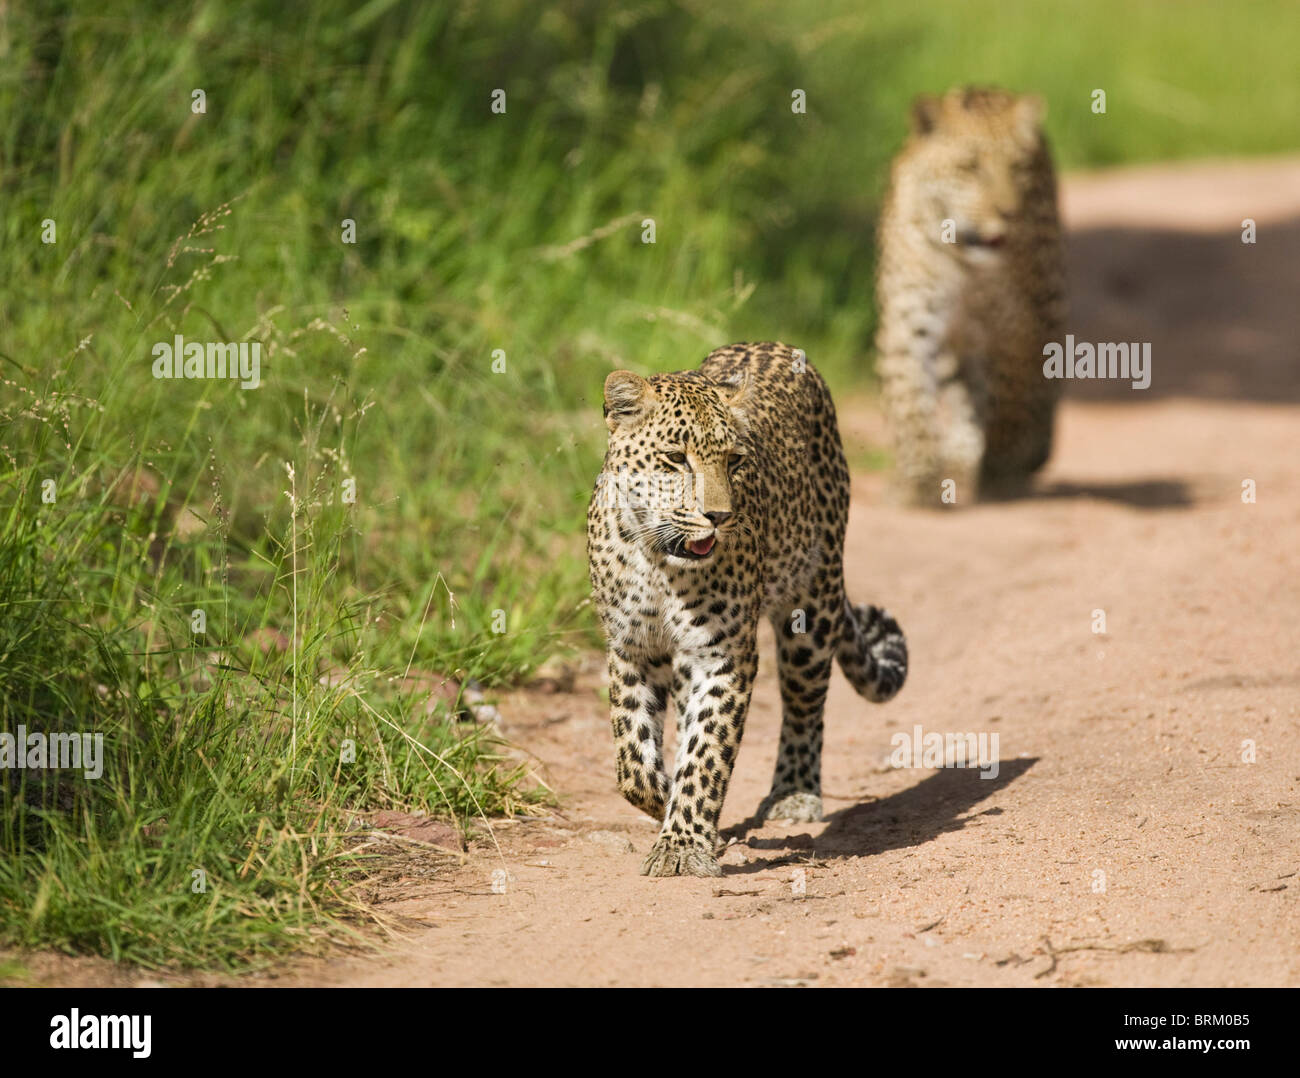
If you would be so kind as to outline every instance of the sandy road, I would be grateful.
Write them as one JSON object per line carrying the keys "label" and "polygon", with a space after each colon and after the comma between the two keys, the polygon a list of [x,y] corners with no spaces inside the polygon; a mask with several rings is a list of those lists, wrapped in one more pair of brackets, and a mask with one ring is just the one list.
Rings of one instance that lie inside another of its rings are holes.
{"label": "sandy road", "polygon": [[[745,826],[769,781],[780,715],[769,641],[724,820],[741,838],[724,856],[722,879],[642,879],[636,871],[656,828],[619,799],[598,675],[581,675],[572,694],[516,693],[500,703],[511,732],[562,798],[560,816],[497,827],[500,849],[476,840],[466,864],[447,877],[394,891],[387,908],[427,925],[384,958],[309,963],[280,983],[376,985],[1300,985],[1300,657],[1300,163],[1281,162],[1136,170],[1067,181],[1075,338],[1153,342],[1154,382],[1145,394],[1114,386],[1073,386],[1061,414],[1056,454],[1031,498],[944,514],[884,506],[880,475],[857,476],[846,556],[852,598],[886,602],[908,632],[914,667],[902,695],[884,708],[864,704],[836,672],[828,707],[823,824]],[[888,768],[891,735],[918,725],[928,732],[998,734],[1001,768],[993,780],[973,770]],[[873,403],[840,402],[849,457],[884,438]],[[1258,243],[1241,244],[1242,219],[1256,219]],[[1242,502],[1245,479],[1255,481],[1256,503]],[[1105,611],[1106,634],[1093,633],[1096,610]]]}

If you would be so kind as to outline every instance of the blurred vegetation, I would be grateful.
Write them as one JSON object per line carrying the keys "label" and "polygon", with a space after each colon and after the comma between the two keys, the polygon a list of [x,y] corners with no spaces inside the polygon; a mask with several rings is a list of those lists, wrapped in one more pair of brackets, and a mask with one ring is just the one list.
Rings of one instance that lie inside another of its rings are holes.
{"label": "blurred vegetation", "polygon": [[[337,843],[315,841],[340,812],[396,804],[459,817],[508,811],[532,794],[480,733],[465,737],[447,708],[416,722],[406,671],[502,684],[523,678],[550,654],[595,640],[584,600],[583,515],[602,447],[598,387],[610,368],[679,369],[729,340],[776,338],[805,347],[839,393],[870,385],[874,213],[912,95],[970,81],[1041,92],[1063,166],[1295,149],[1297,20],[1291,3],[911,3],[775,2],[339,3],[54,3],[0,9],[0,312],[0,701],[5,727],[99,729],[115,744],[114,765],[93,791],[9,782],[0,845],[0,928],[9,938],[154,962],[243,961],[326,917]],[[261,341],[263,387],[152,379],[150,348],[178,334],[195,341]],[[201,910],[184,886],[192,866],[221,863],[222,886]],[[148,839],[157,820],[187,820],[183,838]],[[336,767],[340,738],[360,738],[354,770]],[[292,642],[282,651],[253,643],[268,631]],[[207,610],[207,635],[190,632],[191,610]],[[1106,116],[1089,110],[1095,88],[1108,92]],[[793,90],[807,92],[807,114],[791,112]],[[356,244],[341,242],[343,220],[355,221]],[[57,243],[40,242],[45,220],[56,222]]]}

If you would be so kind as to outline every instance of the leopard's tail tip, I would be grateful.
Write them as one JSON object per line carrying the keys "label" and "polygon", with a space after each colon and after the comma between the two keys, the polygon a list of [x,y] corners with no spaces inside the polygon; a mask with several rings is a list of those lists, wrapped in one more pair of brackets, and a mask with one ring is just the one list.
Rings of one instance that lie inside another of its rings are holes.
{"label": "leopard's tail tip", "polygon": [[885,609],[867,604],[852,604],[845,599],[844,626],[837,655],[841,668],[858,693],[871,702],[883,703],[895,696],[905,683],[908,667],[908,655],[905,635],[895,619]]}

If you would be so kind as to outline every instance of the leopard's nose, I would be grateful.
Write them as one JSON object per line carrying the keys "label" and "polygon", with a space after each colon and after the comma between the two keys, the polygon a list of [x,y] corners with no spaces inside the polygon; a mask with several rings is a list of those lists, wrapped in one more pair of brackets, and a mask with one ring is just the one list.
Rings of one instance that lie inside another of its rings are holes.
{"label": "leopard's nose", "polygon": [[731,511],[711,511],[704,514],[715,527],[719,526],[732,516]]}

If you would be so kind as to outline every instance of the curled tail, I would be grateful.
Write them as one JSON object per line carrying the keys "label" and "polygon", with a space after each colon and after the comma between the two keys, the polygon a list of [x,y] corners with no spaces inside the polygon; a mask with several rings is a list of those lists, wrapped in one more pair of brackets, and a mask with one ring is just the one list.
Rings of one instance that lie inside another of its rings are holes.
{"label": "curled tail", "polygon": [[852,605],[846,597],[844,605],[844,623],[837,658],[843,672],[859,694],[871,702],[882,703],[893,697],[903,685],[907,672],[908,658],[905,637],[897,622],[884,609],[864,604]]}

